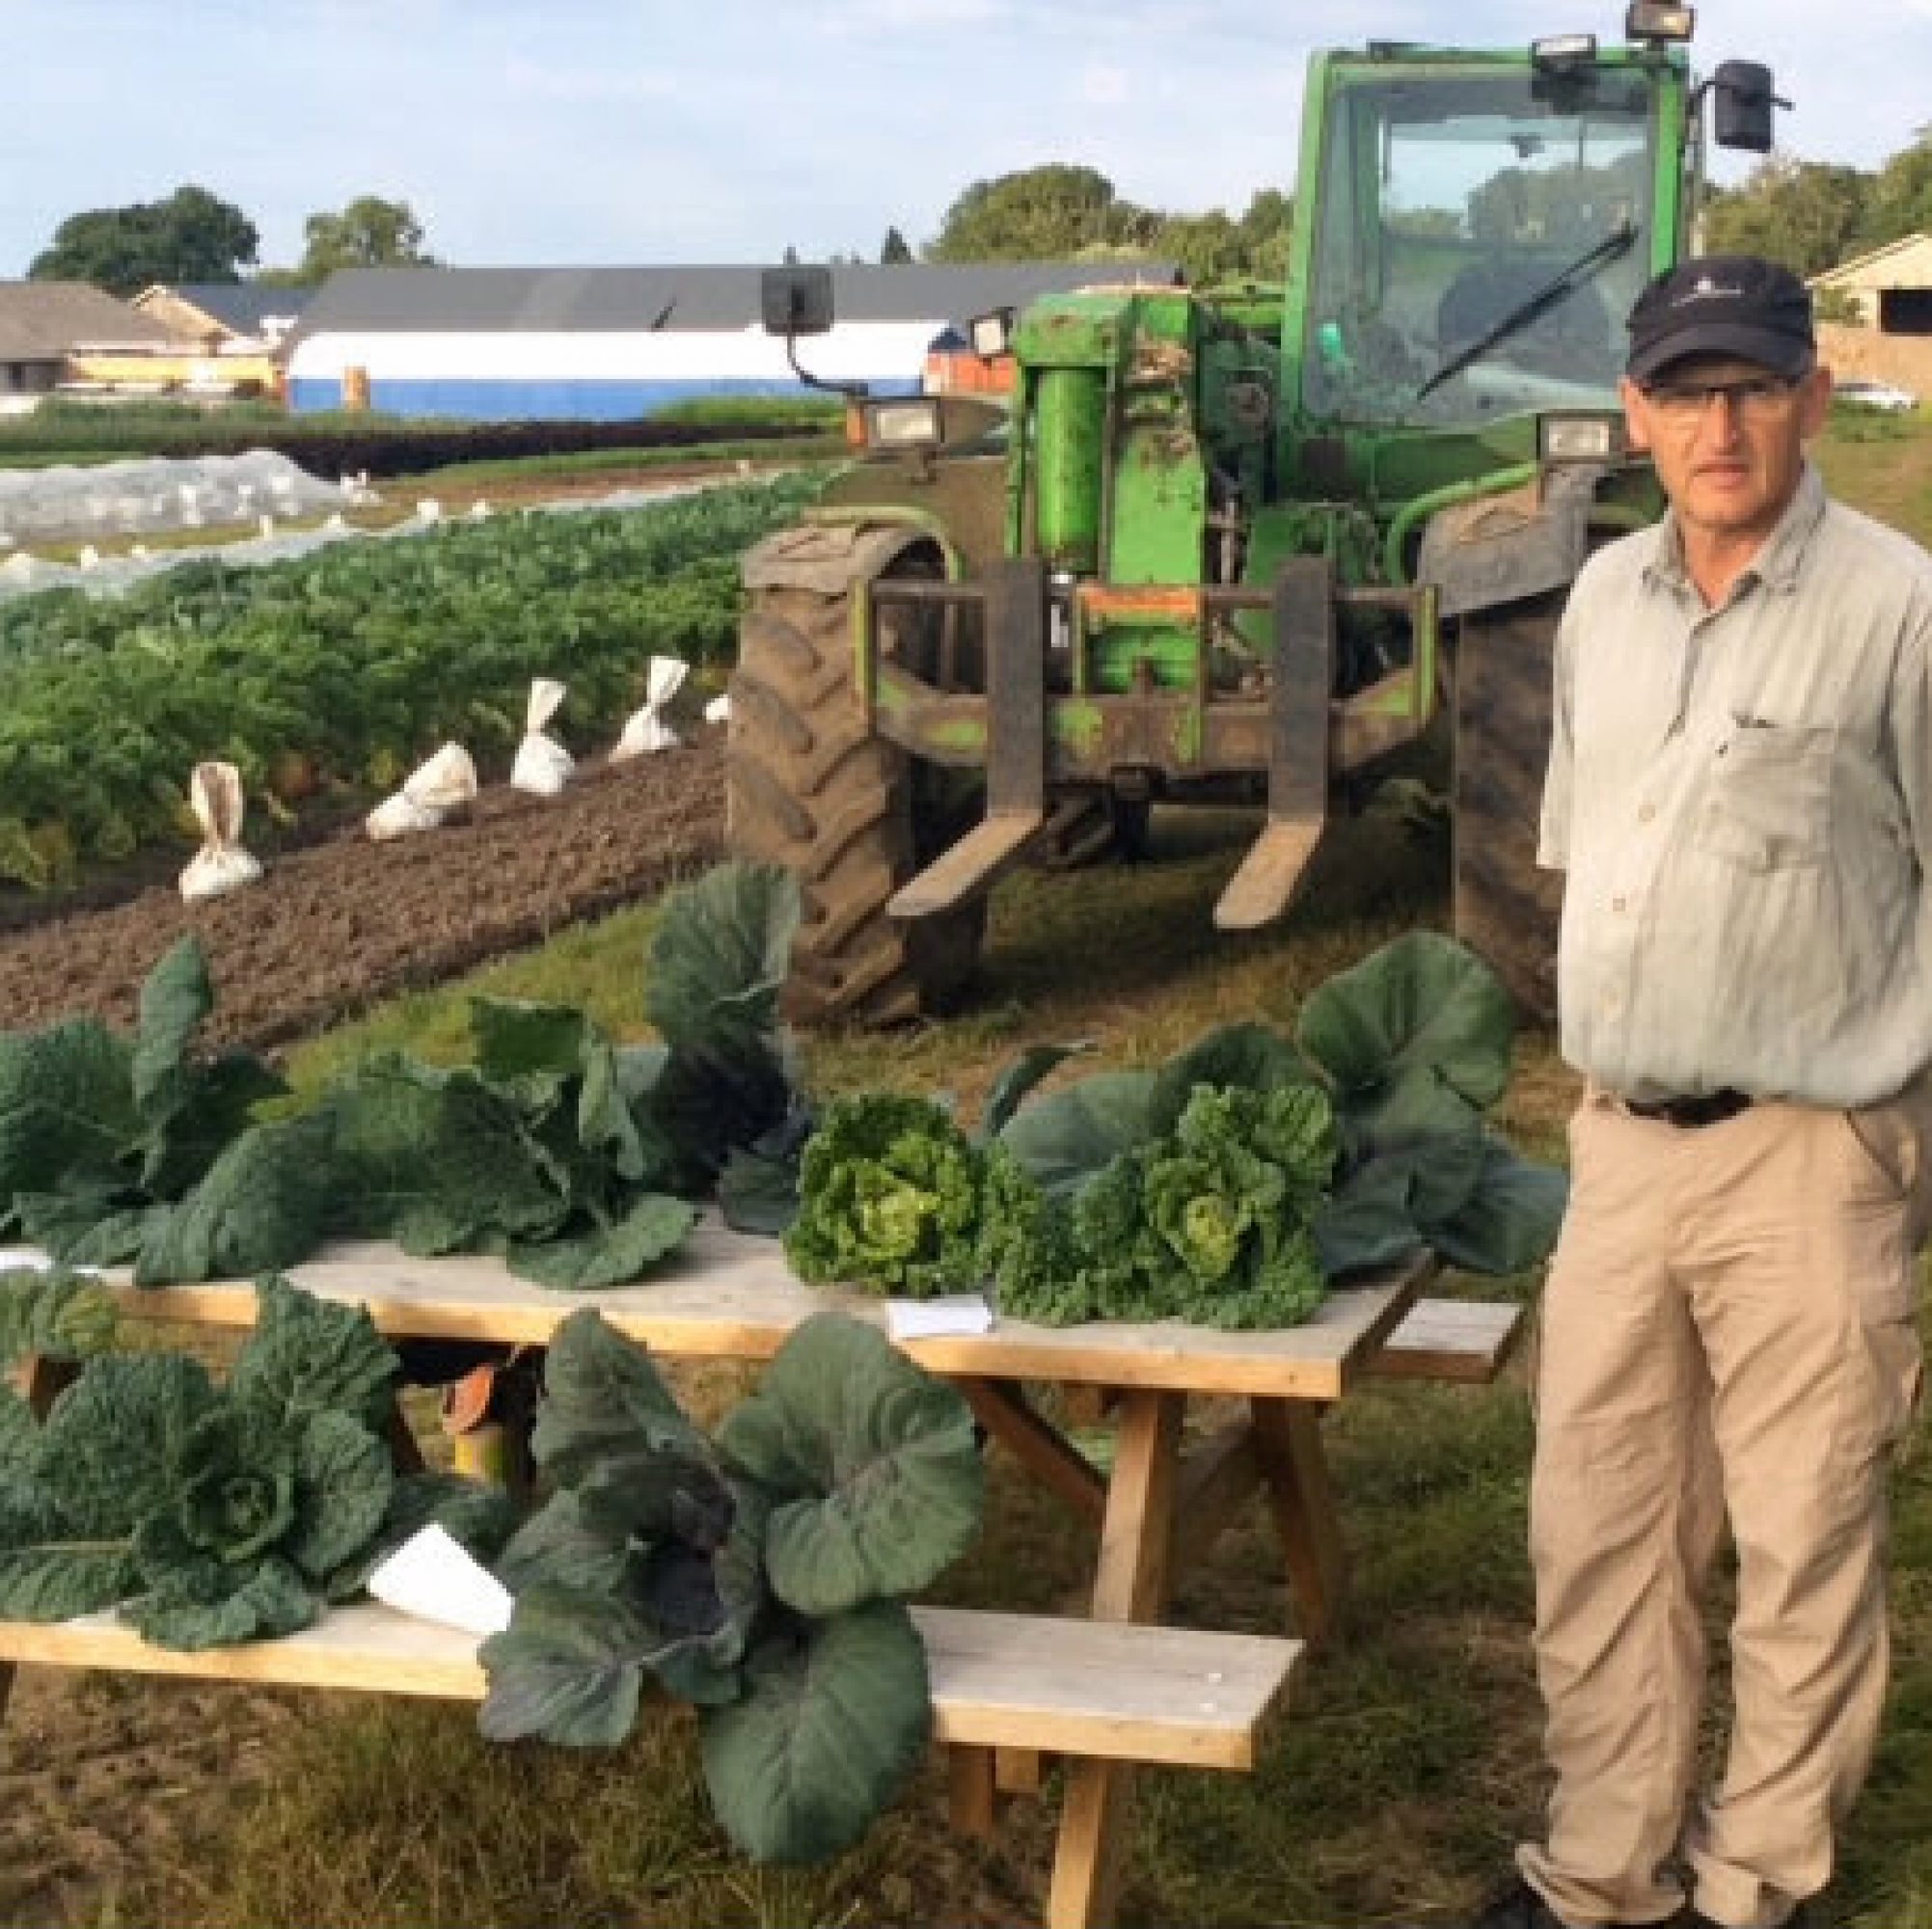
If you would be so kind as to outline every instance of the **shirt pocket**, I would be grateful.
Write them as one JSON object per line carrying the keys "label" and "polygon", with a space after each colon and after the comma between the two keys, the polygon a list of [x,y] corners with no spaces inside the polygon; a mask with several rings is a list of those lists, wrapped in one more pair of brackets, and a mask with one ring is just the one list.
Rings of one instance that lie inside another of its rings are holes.
{"label": "shirt pocket", "polygon": [[1741,722],[1717,746],[1700,826],[1700,843],[1712,856],[1752,871],[1770,871],[1824,864],[1831,850],[1831,810],[1835,734],[1832,729]]}

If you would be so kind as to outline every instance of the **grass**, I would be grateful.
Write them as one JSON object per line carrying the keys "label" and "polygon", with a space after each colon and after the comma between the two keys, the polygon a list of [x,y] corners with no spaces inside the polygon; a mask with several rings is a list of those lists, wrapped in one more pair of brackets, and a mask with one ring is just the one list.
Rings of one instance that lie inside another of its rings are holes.
{"label": "grass", "polygon": [[[1371,1384],[1338,1408],[1326,1428],[1354,1576],[1349,1639],[1320,1658],[1252,1777],[1163,1772],[1141,1777],[1125,1924],[1423,1925],[1455,1922],[1470,1910],[1539,1813],[1539,1711],[1526,1656],[1531,1587],[1523,1541],[1531,1419],[1519,1371],[1487,1390]],[[656,1722],[614,1757],[483,1746],[464,1710],[326,1702],[286,1740],[264,1789],[231,1798],[197,1790],[204,1841],[111,1898],[98,1921],[193,1921],[206,1929],[459,1925],[823,1929],[876,1922],[994,1925],[1038,1915],[1053,1805],[1020,1805],[1001,1846],[983,1849],[948,1835],[939,1766],[857,1851],[824,1870],[788,1874],[748,1870],[730,1858],[704,1811],[689,1728]],[[1439,856],[1374,814],[1340,827],[1298,910],[1276,930],[1229,938],[1212,933],[1209,912],[1252,827],[1245,819],[1202,814],[1157,818],[1155,859],[1137,870],[1016,877],[994,895],[982,993],[963,1018],[899,1034],[813,1040],[807,1069],[822,1090],[878,1083],[951,1090],[970,1114],[998,1065],[1025,1043],[1084,1037],[1099,1060],[1127,1064],[1161,1055],[1221,1019],[1288,1017],[1310,986],[1404,928],[1447,919]],[[1932,1454],[1902,1468],[1896,1493],[1894,1694],[1871,1783],[1847,1832],[1832,1920],[1841,1929],[1932,1929]],[[639,1034],[648,906],[574,932],[440,992],[411,996],[288,1054],[293,1076],[310,1088],[360,1052],[387,1044],[455,1057],[471,992],[576,1000],[621,1037]],[[983,1542],[941,1590],[963,1603],[1054,1607],[1091,1567],[1093,1536],[996,1457]],[[1287,1610],[1277,1550],[1257,1516],[1226,1538],[1211,1562],[1183,1578],[1175,1615],[1201,1624],[1275,1631]],[[1831,441],[1821,455],[1833,487],[1923,538],[1932,533],[1932,436]],[[1575,1082],[1541,1034],[1525,1037],[1503,1121],[1522,1144],[1557,1156]]]}

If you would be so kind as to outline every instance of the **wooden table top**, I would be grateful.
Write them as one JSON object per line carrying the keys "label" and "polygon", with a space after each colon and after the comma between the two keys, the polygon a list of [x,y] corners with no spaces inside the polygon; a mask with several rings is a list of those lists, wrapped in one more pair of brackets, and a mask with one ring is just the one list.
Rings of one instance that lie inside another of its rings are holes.
{"label": "wooden table top", "polygon": [[[863,1292],[808,1287],[792,1272],[776,1239],[736,1233],[707,1220],[670,1262],[637,1286],[582,1293],[555,1291],[516,1277],[498,1258],[471,1255],[415,1259],[387,1241],[335,1243],[286,1272],[292,1282],[323,1299],[366,1306],[378,1328],[390,1337],[543,1344],[576,1307],[591,1304],[621,1332],[667,1357],[762,1359],[772,1356],[794,1327],[816,1312],[834,1308],[884,1328],[887,1303]],[[1323,1400],[1337,1399],[1410,1307],[1429,1267],[1422,1263],[1334,1291],[1309,1321],[1293,1329],[1235,1333],[1178,1322],[1109,1322],[1052,1328],[1000,1318],[984,1334],[922,1338],[902,1343],[907,1353],[939,1374]],[[231,1281],[144,1290],[121,1283],[118,1296],[127,1316],[228,1326],[253,1324],[257,1296],[249,1281]]]}

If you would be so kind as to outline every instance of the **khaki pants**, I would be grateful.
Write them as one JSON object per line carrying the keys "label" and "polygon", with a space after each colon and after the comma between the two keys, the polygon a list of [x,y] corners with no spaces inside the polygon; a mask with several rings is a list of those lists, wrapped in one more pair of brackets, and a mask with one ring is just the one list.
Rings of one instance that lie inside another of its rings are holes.
{"label": "khaki pants", "polygon": [[[1685,1900],[1675,1861],[1687,1864],[1699,1909],[1731,1929],[1773,1929],[1832,1875],[1834,1832],[1864,1778],[1878,1726],[1889,1661],[1884,1579],[1888,1466],[1915,1408],[1919,1373],[1914,1259],[1932,1196],[1925,1170],[1927,1098],[1917,1088],[1897,1100],[1851,1114],[1767,1102],[1701,1129],[1637,1118],[1604,1094],[1589,1093],[1571,1124],[1572,1197],[1544,1296],[1530,1538],[1537,1584],[1536,1652],[1555,1783],[1546,1842],[1518,1852],[1523,1871],[1563,1919],[1577,1925],[1662,1921]],[[1721,1786],[1690,1814],[1706,1657],[1700,1606],[1727,1513],[1738,1559],[1738,1606],[1729,1640],[1734,1720]]]}

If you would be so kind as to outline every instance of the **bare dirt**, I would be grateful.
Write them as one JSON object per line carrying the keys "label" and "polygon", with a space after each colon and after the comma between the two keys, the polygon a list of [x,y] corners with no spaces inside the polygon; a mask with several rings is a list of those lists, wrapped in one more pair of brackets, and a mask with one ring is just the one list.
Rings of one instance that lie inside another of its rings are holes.
{"label": "bare dirt", "polygon": [[704,741],[629,763],[589,767],[557,798],[539,798],[498,786],[486,788],[465,821],[388,843],[371,843],[358,818],[319,843],[272,857],[260,881],[230,895],[187,906],[171,881],[151,883],[122,903],[92,905],[0,933],[0,1030],[34,1027],[71,1013],[92,1013],[121,1027],[132,1024],[141,979],[179,936],[196,932],[208,951],[218,1002],[208,1034],[221,1042],[267,1046],[305,1035],[397,992],[435,983],[486,959],[541,941],[555,930],[646,897],[720,856],[722,831],[721,731],[710,731]]}

